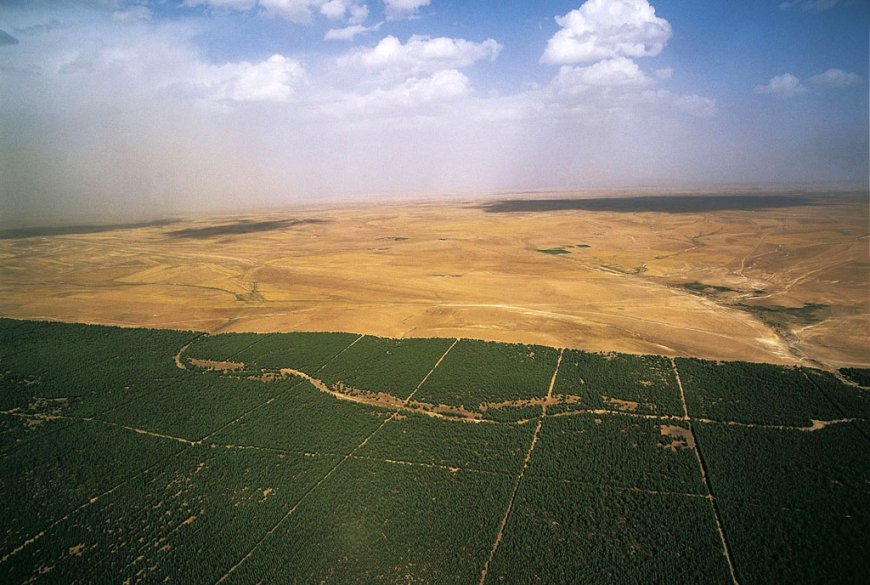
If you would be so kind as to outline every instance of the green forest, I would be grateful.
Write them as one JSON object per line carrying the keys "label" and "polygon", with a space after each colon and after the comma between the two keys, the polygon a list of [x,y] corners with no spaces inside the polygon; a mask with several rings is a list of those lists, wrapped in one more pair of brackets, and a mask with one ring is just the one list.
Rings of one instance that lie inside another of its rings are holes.
{"label": "green forest", "polygon": [[620,354],[462,339],[392,339],[338,332],[254,334],[153,330],[0,319],[0,583],[21,583],[339,583],[505,583],[864,583],[870,571],[870,393],[867,370],[828,371],[763,364]]}

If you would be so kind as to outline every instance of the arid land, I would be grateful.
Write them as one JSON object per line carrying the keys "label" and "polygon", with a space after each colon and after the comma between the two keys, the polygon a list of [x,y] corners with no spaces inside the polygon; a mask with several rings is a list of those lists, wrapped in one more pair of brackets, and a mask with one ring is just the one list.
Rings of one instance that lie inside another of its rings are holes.
{"label": "arid land", "polygon": [[295,209],[255,216],[198,218],[96,229],[24,230],[0,234],[0,316],[207,331],[345,331],[395,337],[461,337],[586,349],[809,365],[821,367],[870,366],[870,214],[867,192],[833,195],[817,193],[605,199],[581,199],[514,196],[505,200],[397,203]]}

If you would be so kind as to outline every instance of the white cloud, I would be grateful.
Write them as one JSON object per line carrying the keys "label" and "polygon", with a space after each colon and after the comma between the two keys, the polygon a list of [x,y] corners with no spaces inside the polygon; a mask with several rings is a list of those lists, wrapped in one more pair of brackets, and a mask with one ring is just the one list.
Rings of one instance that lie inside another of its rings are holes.
{"label": "white cloud", "polygon": [[655,71],[655,76],[661,80],[665,80],[669,79],[673,76],[674,70],[669,67],[664,68],[660,68]]}
{"label": "white cloud", "polygon": [[387,17],[392,20],[410,17],[416,14],[419,9],[430,4],[430,0],[383,0]]}
{"label": "white cloud", "polygon": [[385,90],[377,90],[370,95],[376,103],[401,105],[407,107],[448,99],[454,98],[468,94],[470,89],[470,81],[465,75],[454,69],[437,71],[429,77],[419,78],[410,78],[398,86]]}
{"label": "white cloud", "polygon": [[186,0],[183,5],[190,6],[207,6],[212,9],[220,11],[248,11],[260,7],[265,15],[279,17],[297,23],[307,23],[311,21],[313,10],[318,9],[321,14],[331,20],[345,20],[350,24],[360,24],[368,17],[368,8],[365,3],[354,0]]}
{"label": "white cloud", "polygon": [[187,0],[182,4],[185,6],[208,6],[212,9],[230,11],[228,10],[245,11],[254,8],[258,4],[257,0]]}
{"label": "white cloud", "polygon": [[864,81],[862,77],[854,73],[848,72],[838,69],[833,68],[814,76],[808,80],[811,84],[824,87],[839,88],[843,88],[861,84]]}
{"label": "white cloud", "polygon": [[717,112],[717,105],[714,99],[701,96],[694,94],[677,97],[674,101],[674,105],[679,109],[687,113],[692,116],[700,118],[707,118],[715,116]]}
{"label": "white cloud", "polygon": [[301,23],[308,23],[311,19],[311,8],[319,5],[323,3],[315,0],[259,0],[259,5],[270,15],[281,17],[292,22]]}
{"label": "white cloud", "polygon": [[479,43],[465,40],[444,37],[432,38],[426,36],[414,35],[404,44],[394,36],[386,36],[374,48],[365,48],[352,50],[338,59],[339,64],[346,67],[361,67],[366,69],[397,73],[406,76],[446,69],[456,69],[468,66],[483,59],[494,60],[503,47],[492,38]]}
{"label": "white cloud", "polygon": [[802,11],[809,12],[822,12],[830,9],[839,4],[839,0],[789,0],[780,3],[780,9],[787,10],[792,8],[796,8]]}
{"label": "white cloud", "polygon": [[355,24],[339,29],[331,29],[326,32],[324,36],[324,40],[336,40],[351,41],[358,35],[378,30],[382,23],[377,23],[377,24],[369,27],[359,24]]}
{"label": "white cloud", "polygon": [[353,0],[330,0],[320,5],[320,13],[332,20],[342,20],[347,19],[348,24],[353,25],[359,24],[365,21],[368,16],[368,7],[364,3],[360,3]]}
{"label": "white cloud", "polygon": [[369,12],[367,5],[363,3],[355,3],[349,7],[348,12],[349,14],[348,23],[353,24],[358,24],[364,22],[368,18]]}
{"label": "white cloud", "polygon": [[767,84],[756,86],[755,91],[758,93],[770,95],[783,98],[790,98],[804,93],[808,90],[800,81],[797,77],[789,73],[773,77]]}
{"label": "white cloud", "polygon": [[211,88],[210,98],[220,100],[240,101],[285,102],[293,97],[296,86],[304,79],[305,70],[300,61],[278,54],[258,63],[240,62],[230,63],[217,67],[213,67],[210,76],[214,78],[207,83]]}
{"label": "white cloud", "polygon": [[549,41],[541,60],[546,63],[563,64],[591,62],[618,57],[633,58],[658,55],[671,37],[671,27],[668,21],[655,15],[655,10],[647,0],[588,0],[584,5],[555,20],[562,27]]}
{"label": "white cloud", "polygon": [[582,91],[587,87],[642,87],[650,84],[651,80],[644,74],[633,60],[625,58],[616,58],[601,61],[592,65],[583,67],[562,66],[557,76],[554,80],[553,85],[560,93],[577,93]]}

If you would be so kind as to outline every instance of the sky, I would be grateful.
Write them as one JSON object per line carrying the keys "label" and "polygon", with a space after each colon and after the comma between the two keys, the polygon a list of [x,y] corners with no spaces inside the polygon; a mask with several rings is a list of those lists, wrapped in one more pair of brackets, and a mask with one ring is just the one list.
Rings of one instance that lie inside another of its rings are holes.
{"label": "sky", "polygon": [[91,1],[3,0],[0,4],[0,225],[150,218],[186,213],[219,213],[342,199],[441,197],[523,191],[829,184],[868,187],[868,35],[870,3],[863,0],[552,0],[95,0]]}

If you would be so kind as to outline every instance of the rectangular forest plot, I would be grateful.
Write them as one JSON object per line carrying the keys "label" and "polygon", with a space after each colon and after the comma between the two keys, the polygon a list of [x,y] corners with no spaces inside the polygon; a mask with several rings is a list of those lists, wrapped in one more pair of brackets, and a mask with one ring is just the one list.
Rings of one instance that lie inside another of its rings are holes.
{"label": "rectangular forest plot", "polygon": [[447,355],[444,360],[414,396],[415,401],[443,407],[447,414],[452,408],[461,414],[476,413],[486,418],[510,420],[539,416],[558,360],[559,349],[534,345],[508,344],[471,340],[460,340]]}
{"label": "rectangular forest plot", "polygon": [[52,325],[46,322],[24,321],[3,318],[0,322],[0,367],[6,363],[4,358],[9,356],[34,347],[38,344],[46,342],[41,333]]}
{"label": "rectangular forest plot", "polygon": [[7,583],[40,582],[100,582],[161,583],[169,579],[181,583],[214,583],[226,569],[244,555],[337,462],[337,458],[315,457],[250,450],[232,450],[192,447],[159,467],[148,471],[92,505],[76,512],[66,521],[47,531],[43,537],[0,566],[0,580]]}
{"label": "rectangular forest plot", "polygon": [[116,428],[94,421],[85,421],[58,430],[4,453],[0,461],[0,499],[3,503],[3,527],[0,533],[0,559],[62,518],[125,481],[164,461],[185,447],[180,443],[147,436]]}
{"label": "rectangular forest plot", "polygon": [[243,378],[224,377],[216,373],[190,375],[181,381],[170,381],[100,416],[104,420],[147,431],[175,436],[190,440],[199,440],[274,397],[287,392],[297,381],[280,381],[268,384]]}
{"label": "rectangular forest plot", "polygon": [[27,443],[37,439],[44,435],[72,425],[76,422],[68,419],[50,419],[39,417],[24,417],[0,412],[0,457],[5,457],[7,453],[16,449]]}
{"label": "rectangular forest plot", "polygon": [[661,356],[621,354],[617,353],[592,353],[575,350],[565,350],[553,392],[554,405],[549,408],[550,413],[566,412],[574,410],[599,409],[662,415],[683,415],[679,389],[670,359]]}
{"label": "rectangular forest plot", "polygon": [[870,388],[860,388],[844,383],[831,373],[814,369],[803,369],[805,373],[824,395],[831,399],[845,416],[852,418],[870,419]]}
{"label": "rectangular forest plot", "polygon": [[304,500],[297,510],[230,575],[226,583],[311,583],[330,582],[345,584],[411,583],[466,584],[477,582],[497,531],[514,478],[498,475],[448,471],[441,469],[350,459]]}
{"label": "rectangular forest plot", "polygon": [[730,585],[731,581],[726,558],[718,535],[711,503],[704,498],[679,495],[642,493],[608,488],[575,485],[532,476],[527,474],[519,488],[503,538],[488,570],[486,583],[595,584],[704,583]]}
{"label": "rectangular forest plot", "polygon": [[720,502],[736,502],[815,511],[820,514],[844,514],[867,515],[870,508],[870,458],[868,454],[868,441],[852,423],[835,424],[812,431],[763,428],[752,428],[715,423],[697,423],[695,429],[704,455],[712,490]]}
{"label": "rectangular forest plot", "polygon": [[698,494],[707,494],[696,457],[693,436],[686,423],[681,422],[624,416],[615,414],[595,415],[584,413],[545,419],[526,475],[583,483],[632,489]]}
{"label": "rectangular forest plot", "polygon": [[870,548],[867,537],[867,528],[870,523],[870,514],[850,515],[822,513],[818,510],[781,509],[776,507],[752,505],[729,500],[719,500],[719,507],[736,568],[742,583],[813,583],[864,584],[870,574]]}
{"label": "rectangular forest plot", "polygon": [[448,339],[395,339],[366,336],[331,361],[315,376],[331,387],[344,392],[352,393],[356,390],[371,393],[383,392],[405,400],[417,387],[455,340]]}
{"label": "rectangular forest plot", "polygon": [[174,376],[179,373],[174,363],[174,353],[195,334],[189,332],[167,331],[74,325],[47,324],[40,334],[46,337],[23,351],[0,359],[0,370],[39,379],[43,396],[60,396],[83,395],[108,390],[112,390]]}
{"label": "rectangular forest plot", "polygon": [[265,339],[265,335],[254,333],[238,333],[232,332],[213,335],[204,335],[193,340],[184,352],[182,357],[186,361],[194,360],[201,361],[238,363],[237,355]]}
{"label": "rectangular forest plot", "polygon": [[396,417],[387,424],[355,454],[359,457],[410,462],[421,464],[441,466],[453,469],[468,469],[507,474],[516,477],[532,437],[535,425],[532,421],[522,425],[494,424],[477,424],[433,418],[425,415],[411,414]]}
{"label": "rectangular forest plot", "polygon": [[[214,435],[208,440],[217,444],[244,445],[301,452],[344,455],[351,452],[366,437],[383,423],[392,411],[339,399],[319,391],[306,381],[290,388],[286,386],[292,380],[288,380],[275,395],[275,399]],[[265,386],[277,386],[274,382]]]}
{"label": "rectangular forest plot", "polygon": [[261,334],[264,339],[235,355],[232,360],[244,363],[248,370],[266,370],[275,371],[288,368],[301,371],[313,376],[316,371],[358,339],[359,335],[347,333],[283,333]]}
{"label": "rectangular forest plot", "polygon": [[839,370],[846,378],[865,388],[870,388],[870,368],[843,368]]}
{"label": "rectangular forest plot", "polygon": [[689,415],[693,417],[750,423],[807,426],[811,426],[813,420],[834,420],[842,416],[825,395],[806,376],[801,369],[773,365],[742,362],[716,362],[690,358],[676,358],[676,362],[685,394]]}

